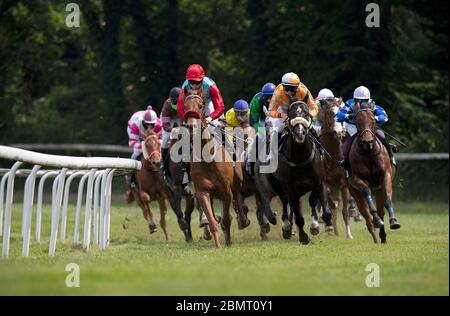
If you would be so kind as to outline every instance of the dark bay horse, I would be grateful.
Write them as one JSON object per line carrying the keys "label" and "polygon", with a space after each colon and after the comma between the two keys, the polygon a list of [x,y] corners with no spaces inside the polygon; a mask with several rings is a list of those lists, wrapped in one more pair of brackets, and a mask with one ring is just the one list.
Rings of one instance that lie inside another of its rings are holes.
{"label": "dark bay horse", "polygon": [[177,217],[180,228],[186,236],[188,227],[183,217],[182,212],[178,212],[173,203],[173,195],[167,186],[162,177],[160,169],[161,157],[160,149],[161,145],[158,136],[154,135],[150,135],[145,140],[142,148],[143,150],[141,161],[143,168],[136,172],[136,177],[137,187],[131,190],[133,199],[126,201],[130,204],[135,199],[143,213],[144,217],[147,221],[149,226],[149,230],[151,234],[157,231],[157,228],[153,218],[153,215],[150,209],[149,203],[153,201],[158,201],[161,215],[160,222],[161,227],[164,233],[165,239],[168,240],[166,216],[167,212],[166,199],[168,199]]}
{"label": "dark bay horse", "polygon": [[[221,247],[218,231],[218,221],[215,215],[212,203],[213,197],[222,200],[223,204],[223,216],[221,223],[225,236],[225,242],[228,247],[232,243],[230,230],[232,218],[230,214],[230,208],[233,198],[238,202],[237,196],[241,188],[243,177],[242,169],[238,161],[234,169],[232,158],[221,143],[210,132],[207,121],[203,114],[204,106],[205,102],[201,90],[199,94],[192,94],[186,89],[184,89],[185,103],[185,120],[190,132],[192,138],[200,137],[201,141],[201,151],[205,153],[205,148],[209,149],[208,153],[212,156],[209,162],[200,157],[201,153],[195,152],[195,147],[191,154],[190,161],[190,174],[195,190],[196,196],[202,210],[208,218],[210,230],[212,234],[217,248]],[[238,216],[241,222],[241,227],[247,227],[250,223],[241,206],[238,209]]]}
{"label": "dark bay horse", "polygon": [[[348,187],[355,200],[362,215],[365,219],[367,227],[375,243],[379,243],[373,228],[380,228],[379,235],[382,243],[386,243],[386,234],[383,221],[385,212],[384,207],[386,208],[389,214],[391,230],[401,228],[395,216],[392,200],[392,181],[395,174],[395,168],[391,161],[386,145],[382,142],[383,135],[378,136],[375,117],[371,106],[359,107],[356,113],[357,132],[349,153],[349,161],[353,176],[348,179]],[[376,207],[372,199],[372,189],[375,189]]]}
{"label": "dark bay horse", "polygon": [[[285,129],[288,135],[279,153],[278,167],[274,175],[288,195],[289,203],[290,207],[294,214],[296,223],[299,230],[299,241],[303,244],[308,244],[310,240],[303,228],[304,224],[304,219],[300,209],[300,198],[310,191],[309,203],[316,222],[318,221],[317,211],[316,209],[318,200],[323,208],[323,213],[322,217],[327,226],[331,226],[332,215],[328,205],[327,189],[325,183],[325,170],[318,150],[314,142],[307,133],[311,123],[311,118],[308,107],[303,101],[297,101],[292,103],[289,109]],[[287,219],[283,225],[283,230],[288,230],[289,234],[292,227]],[[318,233],[311,225],[311,233]]]}
{"label": "dark bay horse", "polygon": [[342,140],[345,135],[345,130],[342,124],[335,121],[335,114],[339,111],[340,107],[339,101],[335,100],[320,100],[319,119],[322,124],[320,135],[320,141],[330,156],[326,155],[324,160],[325,172],[325,182],[327,186],[330,208],[333,214],[333,226],[335,235],[338,235],[337,220],[337,210],[340,201],[339,194],[342,196],[342,215],[344,220],[346,231],[346,236],[349,240],[353,238],[351,232],[349,224],[349,200],[350,194],[348,189],[344,171],[339,165],[339,161],[343,160]]}

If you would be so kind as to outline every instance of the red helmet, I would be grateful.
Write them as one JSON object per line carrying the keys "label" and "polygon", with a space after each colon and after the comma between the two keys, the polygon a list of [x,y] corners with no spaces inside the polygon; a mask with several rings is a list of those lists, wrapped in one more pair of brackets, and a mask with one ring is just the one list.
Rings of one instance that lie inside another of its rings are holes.
{"label": "red helmet", "polygon": [[191,64],[187,69],[186,76],[186,80],[199,81],[203,80],[203,79],[205,76],[205,72],[201,65],[197,64]]}

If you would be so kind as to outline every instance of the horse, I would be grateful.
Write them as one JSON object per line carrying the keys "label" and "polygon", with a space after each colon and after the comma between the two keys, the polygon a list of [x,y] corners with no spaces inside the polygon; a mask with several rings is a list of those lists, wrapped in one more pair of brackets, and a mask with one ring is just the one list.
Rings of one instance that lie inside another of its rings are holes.
{"label": "horse", "polygon": [[166,219],[167,209],[165,201],[167,199],[167,195],[165,183],[162,180],[160,173],[160,162],[161,158],[160,151],[160,144],[158,136],[154,135],[150,135],[145,139],[143,149],[144,154],[141,157],[141,161],[143,168],[135,173],[135,176],[138,188],[132,188],[131,192],[133,197],[126,202],[131,203],[134,199],[141,209],[145,219],[147,220],[150,234],[156,233],[157,229],[149,204],[152,201],[158,200],[161,215],[160,224],[164,234],[165,239],[168,240],[167,225]]}
{"label": "horse", "polygon": [[[318,150],[314,141],[308,133],[312,118],[311,117],[308,106],[302,101],[294,101],[289,108],[284,130],[287,136],[279,151],[278,167],[274,174],[275,178],[279,181],[284,190],[288,195],[289,205],[295,216],[295,221],[299,231],[299,240],[301,244],[307,244],[311,241],[303,228],[304,224],[304,219],[300,207],[300,198],[308,192],[311,192],[309,202],[313,216],[313,221],[310,228],[311,234],[318,234],[318,218],[316,210],[318,200],[323,208],[323,213],[322,217],[327,226],[331,226],[332,215],[328,205],[327,191],[325,181],[325,170]],[[286,235],[291,233],[292,227],[288,219],[285,219],[282,228]]]}
{"label": "horse", "polygon": [[323,146],[330,156],[326,155],[324,160],[325,172],[325,181],[328,191],[329,204],[333,215],[333,226],[335,235],[338,236],[338,228],[336,223],[337,219],[337,210],[340,201],[339,192],[342,197],[342,215],[344,220],[346,231],[346,236],[349,240],[353,238],[351,232],[349,224],[349,200],[350,194],[348,189],[344,171],[339,165],[339,161],[343,160],[342,140],[346,133],[341,123],[335,121],[335,115],[340,109],[339,101],[333,100],[320,100],[319,117],[322,126],[319,137]]}
{"label": "horse", "polygon": [[[349,189],[357,204],[360,212],[366,221],[366,225],[373,239],[374,243],[379,243],[373,228],[379,228],[379,236],[383,244],[387,242],[384,224],[384,207],[388,210],[390,219],[390,225],[391,229],[396,229],[401,228],[395,216],[392,200],[392,181],[395,174],[395,167],[391,161],[384,136],[376,128],[376,122],[373,110],[373,105],[365,105],[361,106],[357,103],[357,111],[355,115],[357,126],[357,134],[354,135],[354,140],[350,148],[348,160],[352,171],[352,176],[347,180]],[[371,188],[375,190],[376,206],[373,201]],[[374,219],[371,221],[371,214]]]}
{"label": "horse", "polygon": [[[200,227],[204,228],[203,239],[208,240],[213,239],[209,230],[207,219],[201,210],[196,200],[194,195],[189,188],[185,180],[186,175],[185,167],[183,166],[183,162],[175,162],[171,159],[168,160],[168,169],[172,180],[170,185],[168,185],[169,189],[173,194],[173,207],[181,212],[181,201],[184,196],[186,205],[184,219],[187,224],[187,229],[185,233],[185,238],[186,242],[192,242],[191,216],[196,205],[200,213]],[[169,147],[170,151],[178,139],[174,138],[170,140]]]}
{"label": "horse", "polygon": [[[207,121],[203,113],[205,102],[202,91],[192,93],[185,88],[184,93],[185,120],[189,130],[191,138],[200,137],[202,152],[209,148],[209,153],[212,157],[211,161],[206,161],[199,157],[195,150],[190,154],[190,174],[195,190],[195,194],[202,210],[208,218],[210,230],[213,236],[216,248],[221,248],[221,245],[218,233],[218,220],[215,215],[212,205],[212,199],[215,198],[222,200],[223,204],[223,217],[221,220],[221,225],[225,235],[225,242],[228,247],[232,244],[230,228],[232,219],[229,210],[233,199],[239,204],[240,203],[239,192],[241,188],[243,177],[242,169],[239,162],[235,163],[236,167],[234,169],[232,158],[221,143],[210,132]],[[242,208],[242,205],[238,205],[238,217],[240,224],[240,228],[246,228],[250,223]],[[217,162],[215,158],[221,158]]]}

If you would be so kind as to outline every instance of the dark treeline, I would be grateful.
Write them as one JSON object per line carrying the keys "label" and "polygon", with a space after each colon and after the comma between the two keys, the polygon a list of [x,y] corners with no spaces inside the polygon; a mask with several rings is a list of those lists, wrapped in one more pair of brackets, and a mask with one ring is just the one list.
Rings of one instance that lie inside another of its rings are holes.
{"label": "dark treeline", "polygon": [[386,108],[391,117],[385,128],[408,142],[410,151],[448,151],[448,3],[444,1],[408,1],[396,0],[378,1],[380,9],[380,28],[366,28],[366,2],[357,0],[333,1],[266,0],[262,1],[238,0],[193,1],[181,0],[75,0],[81,11],[80,28],[68,28],[65,23],[67,1],[41,0],[0,0],[0,143],[25,142],[73,142],[126,144],[126,122],[131,113],[150,104],[159,110],[171,87],[183,81],[186,67],[192,63],[200,63],[217,83],[228,108],[238,98],[250,99],[268,81],[279,82],[284,72],[295,71],[315,96],[321,88],[328,87],[344,99],[350,98],[355,87],[363,83],[371,89],[373,98]]}

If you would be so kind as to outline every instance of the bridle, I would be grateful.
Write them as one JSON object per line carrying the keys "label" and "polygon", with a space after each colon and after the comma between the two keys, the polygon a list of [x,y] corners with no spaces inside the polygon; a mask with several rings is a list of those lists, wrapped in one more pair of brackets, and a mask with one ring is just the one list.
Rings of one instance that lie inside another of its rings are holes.
{"label": "bridle", "polygon": [[[366,143],[367,143],[370,145],[372,145],[375,139],[376,144],[377,142],[378,144],[378,140],[375,134],[375,132],[368,128],[367,128],[357,134],[361,142]],[[372,136],[372,140],[367,142],[363,140],[363,136],[367,133],[370,133]],[[359,109],[356,114],[355,119],[357,118],[359,114],[366,111],[371,111],[372,113],[372,109],[368,108],[364,109]],[[379,146],[380,148],[376,153],[371,156],[375,156],[378,155],[381,151],[381,146]]]}

